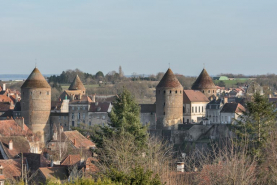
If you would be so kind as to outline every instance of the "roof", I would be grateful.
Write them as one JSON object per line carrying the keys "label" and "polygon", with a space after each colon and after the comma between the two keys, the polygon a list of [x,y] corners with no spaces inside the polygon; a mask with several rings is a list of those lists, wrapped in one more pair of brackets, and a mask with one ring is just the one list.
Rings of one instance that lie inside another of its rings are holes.
{"label": "roof", "polygon": [[68,89],[69,90],[83,90],[81,91],[86,90],[83,84],[78,75],[77,74],[75,78]]}
{"label": "roof", "polygon": [[245,111],[245,108],[239,103],[228,103],[224,104],[224,105],[221,111],[219,112],[224,113],[242,113],[240,112]]}
{"label": "roof", "polygon": [[9,110],[10,110],[10,103],[6,102],[0,102],[0,112],[5,112]]}
{"label": "roof", "polygon": [[45,157],[41,154],[29,153],[23,153],[23,157],[26,158],[27,162],[28,162],[28,166],[31,171],[31,172],[35,172],[37,170],[41,167],[47,167],[48,163],[48,162]]}
{"label": "roof", "polygon": [[66,180],[68,177],[68,171],[66,167],[67,166],[58,166],[56,167],[40,167],[39,169],[43,175],[46,179],[53,179]]}
{"label": "roof", "polygon": [[73,165],[81,161],[81,157],[80,154],[75,154],[77,155],[68,155],[62,162],[61,160],[61,165]]}
{"label": "roof", "polygon": [[[0,136],[23,136],[32,135],[32,131],[24,124],[21,126],[17,124],[15,120],[11,119],[9,120],[0,120]],[[19,118],[17,119],[21,119],[23,118]]]}
{"label": "roof", "polygon": [[51,88],[47,81],[46,80],[37,68],[35,68],[24,83],[23,84],[21,87],[22,88],[47,88],[51,89]]}
{"label": "roof", "polygon": [[167,88],[183,88],[182,86],[170,68],[169,68],[166,73],[165,73],[163,77],[157,86],[157,88],[162,88],[160,87]]}
{"label": "roof", "polygon": [[[3,148],[5,153],[10,159],[13,158],[17,157],[18,154],[22,152],[25,153],[29,153],[30,149],[30,146],[28,140],[21,136],[9,136],[7,137],[0,137],[1,144]],[[12,141],[13,143],[13,148],[11,151],[9,148],[9,142]]]}
{"label": "roof", "polygon": [[61,108],[62,102],[58,101],[51,101],[51,110],[60,110]]}
{"label": "roof", "polygon": [[10,179],[17,178],[21,176],[21,159],[9,159],[7,160],[0,160],[0,164],[3,168],[4,179]]}
{"label": "roof", "polygon": [[93,173],[99,171],[99,170],[96,165],[96,164],[98,161],[97,159],[93,157],[89,157],[88,159],[87,157],[86,164],[86,168],[85,172],[91,174],[89,173]]}
{"label": "roof", "polygon": [[216,87],[213,81],[207,72],[205,68],[204,68],[194,83],[193,82],[192,88],[193,90],[210,89],[216,89]]}
{"label": "roof", "polygon": [[184,90],[183,97],[183,103],[198,102],[209,102],[209,100],[201,91],[191,90]]}
{"label": "roof", "polygon": [[111,105],[111,103],[107,102],[97,102],[93,103],[90,103],[89,113],[90,112],[108,112]]}
{"label": "roof", "polygon": [[155,113],[156,111],[156,105],[154,104],[140,104],[141,110],[140,112],[143,113]]}
{"label": "roof", "polygon": [[66,137],[71,143],[74,147],[79,148],[84,148],[88,149],[92,147],[95,147],[95,144],[90,140],[85,137],[80,133],[76,130],[72,131],[64,131],[63,133]]}
{"label": "roof", "polygon": [[82,95],[80,99],[79,100],[79,96],[77,95],[75,95],[74,100],[71,101],[70,104],[75,104],[84,103],[88,103],[92,102],[92,101],[88,95]]}
{"label": "roof", "polygon": [[5,95],[0,95],[0,102],[6,102],[11,103],[12,101],[15,102],[11,99],[12,98]]}

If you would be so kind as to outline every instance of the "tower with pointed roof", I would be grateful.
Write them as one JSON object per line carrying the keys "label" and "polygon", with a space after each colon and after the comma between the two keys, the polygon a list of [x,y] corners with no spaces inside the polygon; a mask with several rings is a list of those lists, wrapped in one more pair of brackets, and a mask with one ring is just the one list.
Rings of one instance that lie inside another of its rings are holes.
{"label": "tower with pointed roof", "polygon": [[51,87],[43,76],[37,68],[35,68],[21,87],[21,97],[22,95],[21,103],[21,114],[24,118],[26,125],[35,133],[41,136],[41,141],[44,142],[48,140],[50,136],[50,126],[48,121],[49,119],[51,107]]}
{"label": "tower with pointed roof", "polygon": [[76,76],[68,89],[69,90],[81,90],[84,95],[86,90],[83,84],[78,75],[76,75]]}
{"label": "tower with pointed roof", "polygon": [[198,90],[202,92],[209,98],[212,96],[216,96],[216,90],[217,90],[215,85],[213,81],[207,72],[205,68],[204,68],[196,80],[193,84],[191,89],[194,90]]}
{"label": "tower with pointed roof", "polygon": [[157,129],[170,129],[173,127],[177,127],[178,124],[182,124],[183,122],[183,87],[178,80],[170,68],[169,68],[159,83],[156,88],[156,107],[157,125]]}

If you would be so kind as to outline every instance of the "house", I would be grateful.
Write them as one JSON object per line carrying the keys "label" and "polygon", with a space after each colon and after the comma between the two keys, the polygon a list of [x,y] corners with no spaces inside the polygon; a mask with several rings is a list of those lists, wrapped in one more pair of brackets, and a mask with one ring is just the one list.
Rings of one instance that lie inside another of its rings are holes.
{"label": "house", "polygon": [[72,131],[65,131],[62,133],[64,136],[64,140],[68,141],[74,148],[79,149],[91,149],[96,147],[95,143],[94,143],[90,140],[85,137],[80,133],[76,130]]}
{"label": "house", "polygon": [[230,124],[234,123],[234,119],[238,119],[241,114],[242,114],[244,110],[245,112],[245,108],[239,103],[225,103],[220,112],[221,116],[221,124]]}
{"label": "house", "polygon": [[30,151],[30,147],[29,143],[27,139],[21,136],[11,136],[7,137],[0,137],[0,158],[3,159],[12,159],[17,158],[19,157],[21,153],[29,153]]}
{"label": "house", "polygon": [[205,116],[206,118],[206,107],[209,102],[209,100],[206,95],[201,92],[202,91],[192,90],[184,90],[183,97],[183,112],[184,116],[183,117],[184,123],[200,123]]}
{"label": "house", "polygon": [[60,164],[62,165],[66,165],[69,166],[74,165],[78,163],[80,163],[81,159],[82,159],[80,155],[81,154],[76,154],[74,155],[69,155],[63,160],[62,160]]}
{"label": "house", "polygon": [[40,167],[37,171],[35,176],[32,181],[37,184],[45,184],[47,180],[51,181],[50,180],[54,182],[59,183],[67,182],[69,177],[68,168],[67,166],[57,166],[53,167]]}
{"label": "house", "polygon": [[221,99],[213,99],[212,101],[207,104],[206,109],[206,116],[208,119],[208,124],[220,124],[220,112],[222,108],[223,104],[223,100]]}
{"label": "house", "polygon": [[[14,180],[20,180],[22,173],[22,160],[20,159],[8,159],[6,160],[0,160],[0,184],[3,185],[4,183],[4,181],[9,180],[13,181]],[[23,165],[26,165],[26,161],[24,159],[23,161]]]}

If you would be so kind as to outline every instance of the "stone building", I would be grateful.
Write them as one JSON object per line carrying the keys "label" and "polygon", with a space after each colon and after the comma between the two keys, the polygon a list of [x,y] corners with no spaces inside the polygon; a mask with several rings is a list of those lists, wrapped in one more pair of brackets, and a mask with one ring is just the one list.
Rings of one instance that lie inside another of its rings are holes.
{"label": "stone building", "polygon": [[229,124],[234,123],[234,119],[239,119],[239,117],[245,109],[240,103],[225,103],[220,112],[221,113],[220,117],[221,115],[221,124]]}
{"label": "stone building", "polygon": [[183,122],[183,87],[178,80],[170,68],[169,68],[159,83],[156,88],[156,107],[157,125],[157,129],[173,129],[178,127],[178,124],[182,124]]}
{"label": "stone building", "polygon": [[41,141],[44,142],[50,139],[50,128],[49,119],[51,107],[51,87],[37,68],[35,68],[21,87],[21,116],[23,116],[25,120],[26,125],[32,130],[34,134],[41,134]]}
{"label": "stone building", "polygon": [[194,90],[198,90],[202,92],[209,98],[213,96],[216,96],[216,93],[217,89],[213,81],[207,72],[205,68],[204,68],[196,80],[193,84],[191,89]]}
{"label": "stone building", "polygon": [[206,116],[208,120],[208,124],[219,124],[221,123],[220,118],[220,112],[222,108],[223,104],[224,103],[222,99],[213,99],[212,101],[207,104],[206,109]]}
{"label": "stone building", "polygon": [[184,123],[198,123],[202,122],[203,118],[206,117],[206,106],[209,102],[209,100],[201,91],[189,90],[184,90],[184,96],[183,100],[184,108]]}

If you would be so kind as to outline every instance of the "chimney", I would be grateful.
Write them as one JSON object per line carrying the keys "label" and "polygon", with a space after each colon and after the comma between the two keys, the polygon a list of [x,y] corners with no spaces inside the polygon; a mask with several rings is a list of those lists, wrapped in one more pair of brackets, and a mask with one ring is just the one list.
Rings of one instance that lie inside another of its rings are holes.
{"label": "chimney", "polygon": [[273,97],[271,96],[273,95],[269,94],[269,98]]}
{"label": "chimney", "polygon": [[19,102],[19,97],[17,93],[15,95],[15,101],[16,103]]}
{"label": "chimney", "polygon": [[6,85],[7,84],[3,83],[3,89],[1,90],[6,91]]}
{"label": "chimney", "polygon": [[0,165],[0,175],[3,175],[3,167],[4,166]]}
{"label": "chimney", "polygon": [[73,143],[75,147],[76,144],[76,139],[74,137]]}
{"label": "chimney", "polygon": [[92,97],[92,102],[96,102],[95,101],[96,94],[93,94]]}
{"label": "chimney", "polygon": [[177,172],[184,172],[184,162],[177,162]]}
{"label": "chimney", "polygon": [[60,126],[60,133],[62,133],[64,131],[63,126]]}
{"label": "chimney", "polygon": [[11,139],[9,142],[9,150],[13,150],[13,141]]}

